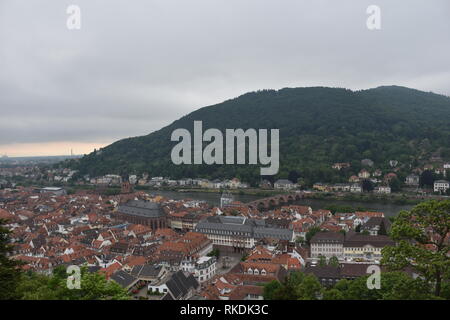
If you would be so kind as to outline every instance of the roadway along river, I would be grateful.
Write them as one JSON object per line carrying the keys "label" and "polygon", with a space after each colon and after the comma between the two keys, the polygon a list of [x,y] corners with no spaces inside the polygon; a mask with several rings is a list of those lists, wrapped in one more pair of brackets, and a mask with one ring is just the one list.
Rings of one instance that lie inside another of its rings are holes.
{"label": "roadway along river", "polygon": [[[311,206],[313,210],[322,209],[330,205],[347,206],[351,206],[355,208],[360,207],[371,209],[371,210],[384,212],[386,216],[393,216],[397,215],[399,211],[412,209],[413,205],[401,205],[392,203],[376,202],[362,202],[330,200],[312,199],[302,199],[295,204]],[[184,199],[202,200],[214,206],[218,206],[220,202],[221,193],[215,193],[191,192],[159,191],[158,191],[151,190],[147,193],[155,195],[160,195],[168,198],[177,200]],[[245,203],[260,199],[262,196],[248,195],[242,195],[236,194],[233,195],[235,200]]]}

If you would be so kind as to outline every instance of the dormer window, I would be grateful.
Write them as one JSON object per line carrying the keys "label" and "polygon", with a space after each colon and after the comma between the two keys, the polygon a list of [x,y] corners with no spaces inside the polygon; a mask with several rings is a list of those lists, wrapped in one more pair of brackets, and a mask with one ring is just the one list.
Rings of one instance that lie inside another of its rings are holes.
{"label": "dormer window", "polygon": [[[249,274],[253,274],[253,271],[250,267],[247,272]],[[256,270],[255,269],[255,271],[256,271]]]}

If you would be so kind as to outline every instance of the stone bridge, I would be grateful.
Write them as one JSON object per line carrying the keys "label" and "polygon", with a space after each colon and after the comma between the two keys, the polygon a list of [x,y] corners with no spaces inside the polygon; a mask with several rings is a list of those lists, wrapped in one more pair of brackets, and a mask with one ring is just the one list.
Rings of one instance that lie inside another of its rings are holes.
{"label": "stone bridge", "polygon": [[247,203],[248,208],[257,209],[260,211],[264,211],[273,209],[284,205],[288,205],[294,203],[294,202],[304,198],[304,194],[300,192],[295,192],[297,193],[282,194],[270,197],[257,200]]}

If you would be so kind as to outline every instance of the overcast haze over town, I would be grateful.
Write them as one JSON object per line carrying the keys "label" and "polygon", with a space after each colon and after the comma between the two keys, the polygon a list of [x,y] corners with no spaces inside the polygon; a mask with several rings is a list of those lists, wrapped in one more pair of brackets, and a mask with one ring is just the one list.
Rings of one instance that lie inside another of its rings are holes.
{"label": "overcast haze over town", "polygon": [[325,86],[361,89],[394,84],[450,96],[450,43],[447,38],[450,33],[450,1],[427,1],[375,1],[381,9],[382,28],[376,32],[368,31],[366,9],[374,1],[209,1],[119,1],[77,0],[76,4],[81,8],[81,30],[68,30],[66,8],[74,1],[37,1],[5,0],[0,2],[0,102],[2,114],[0,121],[0,154],[11,156],[55,155],[68,154],[72,148],[76,154],[86,153],[122,138],[148,134],[201,107],[217,103],[258,89],[309,86]]}

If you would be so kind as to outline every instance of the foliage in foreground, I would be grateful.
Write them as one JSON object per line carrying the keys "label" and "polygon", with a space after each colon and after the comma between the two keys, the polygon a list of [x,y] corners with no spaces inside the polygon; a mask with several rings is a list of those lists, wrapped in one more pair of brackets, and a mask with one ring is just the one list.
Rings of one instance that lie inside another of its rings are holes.
{"label": "foliage in foreground", "polygon": [[[383,256],[381,263],[390,271],[381,273],[381,288],[369,290],[367,286],[367,279],[369,275],[361,277],[355,280],[341,280],[330,288],[323,287],[314,275],[310,274],[306,275],[300,272],[293,273],[282,283],[275,281],[265,285],[264,296],[268,300],[277,299],[283,300],[302,299],[314,299],[337,300],[345,299],[370,300],[443,299],[450,299],[450,258],[448,254],[450,250],[448,235],[450,231],[450,200],[430,200],[419,204],[409,211],[403,211],[395,218],[389,235],[397,241],[397,245],[392,247],[386,247],[382,250]],[[419,276],[415,280],[403,271],[408,269]],[[312,230],[309,235],[310,239],[317,230]],[[325,261],[320,261],[319,266],[324,265]]]}
{"label": "foliage in foreground", "polygon": [[448,236],[450,232],[450,200],[440,201],[434,200],[423,202],[416,206],[410,211],[404,211],[400,212],[393,225],[391,231],[391,237],[399,243],[394,247],[387,247],[383,249],[383,255],[382,264],[388,267],[392,270],[402,270],[406,268],[412,269],[422,277],[426,281],[434,284],[434,293],[437,297],[442,295],[443,286],[450,281],[450,258],[448,254],[450,251],[450,246]]}
{"label": "foliage in foreground", "polygon": [[[272,281],[264,286],[264,299],[269,300],[418,300],[439,299],[441,298],[432,294],[432,288],[427,282],[420,279],[414,279],[405,273],[401,272],[387,272],[381,274],[381,284],[380,289],[368,289],[367,284],[367,279],[370,275],[351,280],[343,279],[330,288],[322,286],[316,277],[312,274],[307,274],[300,272],[294,272],[288,276],[284,282]],[[448,295],[442,298],[450,299],[450,295]]]}
{"label": "foliage in foreground", "polygon": [[56,268],[51,276],[34,273],[23,273],[16,291],[20,299],[29,300],[125,300],[129,299],[128,293],[115,282],[106,280],[104,275],[97,273],[90,273],[84,268],[81,269],[81,278],[80,289],[69,289],[67,286],[67,273],[64,267],[60,266]]}
{"label": "foliage in foreground", "polygon": [[22,264],[21,262],[11,259],[8,256],[12,249],[9,243],[9,237],[10,231],[3,226],[7,222],[0,219],[0,300],[22,299],[27,300],[117,300],[129,299],[128,293],[114,281],[108,281],[103,274],[88,272],[86,268],[81,268],[80,289],[68,289],[67,282],[68,275],[64,266],[59,266],[55,268],[52,275],[45,275],[32,272],[23,272],[20,268]]}

